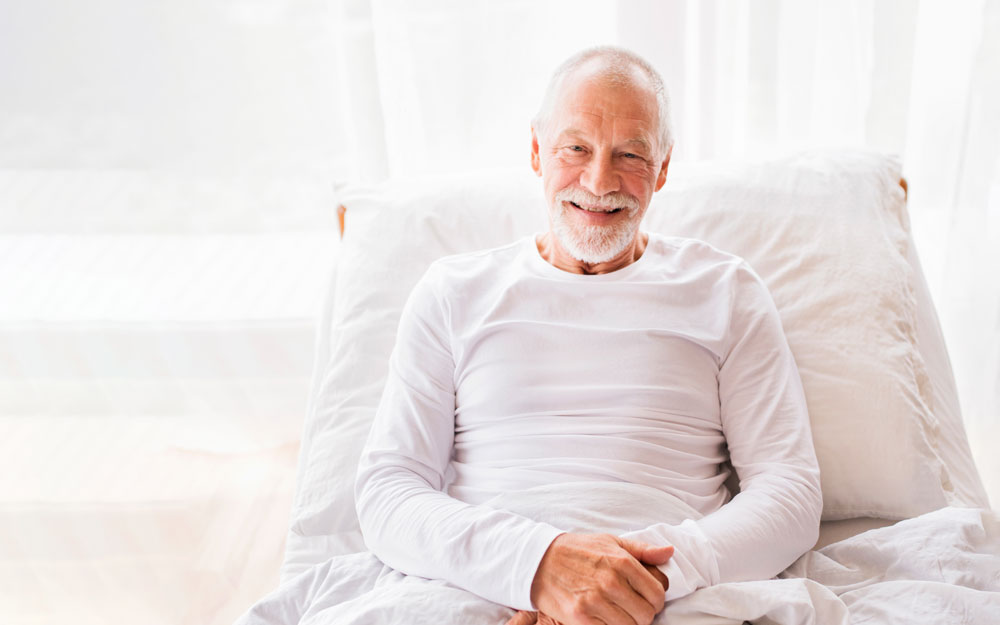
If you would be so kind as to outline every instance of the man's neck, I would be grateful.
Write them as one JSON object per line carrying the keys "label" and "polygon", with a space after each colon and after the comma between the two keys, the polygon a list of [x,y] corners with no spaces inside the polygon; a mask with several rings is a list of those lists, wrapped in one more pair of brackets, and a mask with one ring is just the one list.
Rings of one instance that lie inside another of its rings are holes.
{"label": "man's neck", "polygon": [[536,246],[543,259],[559,269],[571,273],[589,275],[604,274],[619,270],[637,261],[644,253],[648,240],[648,233],[638,232],[631,242],[621,254],[605,262],[592,264],[583,262],[570,255],[559,243],[557,239],[550,230],[536,240]]}

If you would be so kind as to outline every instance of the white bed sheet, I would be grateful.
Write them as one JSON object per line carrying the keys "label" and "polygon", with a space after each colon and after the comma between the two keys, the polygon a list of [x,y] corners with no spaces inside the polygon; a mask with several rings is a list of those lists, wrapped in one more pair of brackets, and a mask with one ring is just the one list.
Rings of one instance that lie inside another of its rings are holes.
{"label": "white bed sheet", "polygon": [[[715,585],[669,603],[653,623],[661,625],[738,625],[746,621],[776,625],[848,625],[854,623],[878,623],[882,625],[988,625],[1000,618],[1000,518],[989,510],[945,508],[881,529],[871,530],[805,554],[777,579]],[[476,623],[502,625],[514,612],[441,581],[404,576],[385,566],[368,552],[335,557],[314,565],[258,603],[236,625],[386,625],[398,623],[447,625]],[[619,484],[585,484],[572,488],[539,489],[510,495],[492,503],[575,530],[620,532],[628,523],[677,518],[690,514],[685,505],[664,495],[652,503],[649,496],[615,496],[618,490],[635,488]],[[601,502],[616,501],[615,506],[599,507]],[[632,506],[621,506],[622,501],[642,502]]]}

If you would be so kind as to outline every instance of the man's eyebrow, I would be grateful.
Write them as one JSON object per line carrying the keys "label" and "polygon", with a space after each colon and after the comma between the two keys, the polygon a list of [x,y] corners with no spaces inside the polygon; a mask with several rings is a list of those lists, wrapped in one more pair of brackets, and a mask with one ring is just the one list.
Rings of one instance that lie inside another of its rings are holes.
{"label": "man's eyebrow", "polygon": [[[558,136],[558,140],[574,138],[585,138],[585,134],[581,129],[571,127],[563,130]],[[636,137],[627,140],[623,142],[623,145],[631,145],[635,144],[640,146],[646,150],[651,152],[651,145],[649,141],[643,138]]]}
{"label": "man's eyebrow", "polygon": [[559,139],[570,138],[583,138],[584,134],[582,130],[573,127],[565,129],[559,133],[558,137]]}
{"label": "man's eyebrow", "polygon": [[636,144],[647,150],[651,150],[651,144],[646,139],[640,138],[633,138],[625,141],[625,145]]}

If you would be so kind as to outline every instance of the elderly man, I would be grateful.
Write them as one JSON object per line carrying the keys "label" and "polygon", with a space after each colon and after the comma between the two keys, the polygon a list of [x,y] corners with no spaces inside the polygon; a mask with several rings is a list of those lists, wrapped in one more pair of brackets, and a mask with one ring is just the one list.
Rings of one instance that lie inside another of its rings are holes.
{"label": "elderly man", "polygon": [[[819,477],[801,385],[775,309],[764,284],[742,260],[699,242],[639,232],[651,195],[665,184],[672,146],[667,100],[659,74],[637,55],[617,48],[596,48],[574,55],[555,72],[532,130],[531,166],[542,180],[549,207],[549,231],[494,250],[446,258],[434,263],[414,290],[403,313],[386,387],[360,466],[356,506],[367,545],[380,560],[401,573],[441,580],[520,611],[514,621],[554,620],[564,623],[649,624],[667,601],[714,583],[773,577],[816,542],[821,507]],[[618,488],[622,511],[637,503],[653,511],[667,499],[689,511],[672,520],[615,519],[613,533],[569,532],[556,515],[510,509],[502,504],[505,495],[542,490],[554,509],[586,517],[590,492],[596,502],[605,488]],[[738,474],[741,493],[729,500],[727,459]]]}

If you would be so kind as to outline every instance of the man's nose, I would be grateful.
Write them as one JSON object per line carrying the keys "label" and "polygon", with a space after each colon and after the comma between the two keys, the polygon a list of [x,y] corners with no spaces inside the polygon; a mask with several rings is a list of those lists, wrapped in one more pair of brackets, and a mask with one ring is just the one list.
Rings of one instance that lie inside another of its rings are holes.
{"label": "man's nose", "polygon": [[581,174],[580,183],[582,187],[595,195],[599,196],[620,190],[620,179],[608,158],[596,155],[590,161]]}

